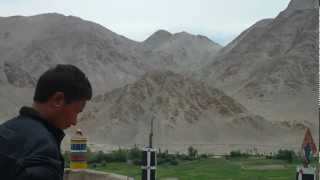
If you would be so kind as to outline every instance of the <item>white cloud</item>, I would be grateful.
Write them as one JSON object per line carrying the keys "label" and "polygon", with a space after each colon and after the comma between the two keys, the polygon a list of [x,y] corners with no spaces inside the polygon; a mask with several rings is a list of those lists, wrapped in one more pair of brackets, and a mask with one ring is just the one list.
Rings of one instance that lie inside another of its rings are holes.
{"label": "white cloud", "polygon": [[209,37],[222,36],[212,39],[222,39],[223,35],[229,39],[231,35],[237,35],[257,21],[266,18],[273,18],[288,5],[289,0],[241,0],[243,1],[233,0],[226,1],[218,0],[145,0],[45,0],[0,0],[0,16],[23,15],[27,16],[41,13],[54,12],[77,16],[87,20],[93,21],[129,38],[136,40],[141,41],[158,29],[165,29],[171,32],[187,31],[192,33],[205,35]]}

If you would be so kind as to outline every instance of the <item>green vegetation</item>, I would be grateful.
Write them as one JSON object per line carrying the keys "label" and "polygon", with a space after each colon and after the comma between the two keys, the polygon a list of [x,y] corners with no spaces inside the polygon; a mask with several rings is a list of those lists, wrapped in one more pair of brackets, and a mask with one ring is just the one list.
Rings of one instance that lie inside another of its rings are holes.
{"label": "green vegetation", "polygon": [[232,159],[237,158],[247,158],[251,155],[250,154],[241,152],[240,150],[235,150],[237,151],[231,151],[229,155],[226,156],[227,159],[231,159],[230,158]]}
{"label": "green vegetation", "polygon": [[297,157],[294,151],[287,150],[283,150],[281,148],[275,156],[274,159],[284,160],[288,162],[288,163],[292,163],[295,160],[297,160]]}
{"label": "green vegetation", "polygon": [[[252,154],[242,152],[238,150],[230,152],[230,154],[218,158],[212,155],[204,154],[199,154],[195,148],[189,147],[187,150],[187,154],[170,154],[167,150],[162,152],[160,150],[157,154],[157,179],[173,177],[177,178],[180,180],[193,180],[191,179],[204,180],[212,179],[219,180],[273,180],[290,180],[295,178],[295,170],[296,166],[299,162],[298,156],[293,151],[287,150],[280,150],[276,153],[268,155],[263,155],[256,152]],[[119,149],[110,153],[98,152],[94,153],[90,151],[88,153],[88,157],[89,167],[93,169],[125,175],[139,179],[141,174],[140,164],[142,156],[142,152],[139,148],[135,147],[129,150]]]}
{"label": "green vegetation", "polygon": [[[295,178],[295,165],[291,164],[289,165],[284,162],[286,161],[276,160],[258,159],[252,158],[242,159],[228,160],[224,158],[217,159],[213,159],[209,158],[209,159],[196,160],[192,161],[185,161],[179,162],[179,166],[173,165],[168,165],[166,164],[158,166],[157,174],[157,178],[161,180],[161,178],[176,177],[180,180],[207,180],[211,179],[218,180],[286,180],[291,180]],[[110,163],[105,166],[98,166],[94,169],[103,171],[116,173],[125,175],[133,177],[138,180],[141,179],[141,173],[140,166],[125,164],[127,163]]]}

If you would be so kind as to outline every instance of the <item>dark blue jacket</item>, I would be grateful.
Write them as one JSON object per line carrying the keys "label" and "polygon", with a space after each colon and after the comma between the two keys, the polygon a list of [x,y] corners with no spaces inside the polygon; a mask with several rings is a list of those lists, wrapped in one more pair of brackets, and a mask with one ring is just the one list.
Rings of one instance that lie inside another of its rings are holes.
{"label": "dark blue jacket", "polygon": [[64,162],[60,149],[60,145],[64,135],[63,131],[52,126],[40,117],[36,111],[31,108],[23,107],[20,111],[20,115],[0,125],[0,180],[63,180]]}

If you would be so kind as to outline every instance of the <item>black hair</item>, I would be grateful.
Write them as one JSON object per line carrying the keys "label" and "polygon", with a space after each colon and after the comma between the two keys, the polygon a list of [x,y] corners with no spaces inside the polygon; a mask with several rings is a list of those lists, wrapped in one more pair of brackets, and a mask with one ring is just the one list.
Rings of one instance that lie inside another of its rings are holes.
{"label": "black hair", "polygon": [[80,69],[73,65],[64,65],[60,64],[55,67],[46,71],[40,77],[37,83],[33,100],[37,102],[41,102],[42,103],[47,101],[54,93],[59,92],[63,92],[66,103],[70,103],[76,101],[84,99],[86,100],[90,100],[92,96],[92,88],[90,83],[88,79],[85,75]]}

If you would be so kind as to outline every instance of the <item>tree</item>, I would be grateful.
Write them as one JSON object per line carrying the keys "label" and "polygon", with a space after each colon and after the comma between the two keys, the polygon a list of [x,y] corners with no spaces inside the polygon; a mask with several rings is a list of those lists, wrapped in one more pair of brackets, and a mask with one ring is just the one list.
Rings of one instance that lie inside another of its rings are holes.
{"label": "tree", "polygon": [[132,162],[135,165],[140,165],[141,163],[142,155],[142,151],[135,145],[133,148],[128,151],[128,160]]}
{"label": "tree", "polygon": [[113,161],[116,162],[126,162],[127,160],[127,151],[123,149],[119,148],[118,150],[114,151],[112,151],[111,156]]}
{"label": "tree", "polygon": [[188,148],[188,155],[191,160],[193,160],[197,158],[198,152],[196,149],[191,146]]}
{"label": "tree", "polygon": [[276,159],[285,160],[289,162],[290,163],[294,162],[293,161],[294,158],[295,160],[296,156],[296,155],[294,151],[290,150],[283,150],[281,148],[275,156]]}

